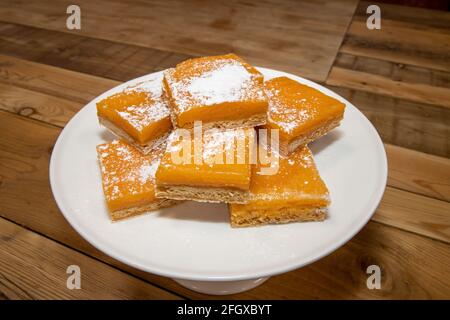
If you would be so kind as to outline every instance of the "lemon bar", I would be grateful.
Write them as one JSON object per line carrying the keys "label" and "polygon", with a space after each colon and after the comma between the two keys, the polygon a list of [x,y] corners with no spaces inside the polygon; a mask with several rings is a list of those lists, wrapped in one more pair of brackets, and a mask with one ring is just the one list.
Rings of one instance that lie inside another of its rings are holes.
{"label": "lemon bar", "polygon": [[115,221],[134,216],[161,208],[173,205],[178,202],[172,200],[155,198],[155,190],[154,175],[160,160],[161,152],[153,152],[148,155],[143,155],[131,145],[121,140],[115,140],[115,141],[97,146],[97,152],[102,178],[102,185],[107,206],[112,220]]}
{"label": "lemon bar", "polygon": [[170,69],[166,70],[163,82],[169,101],[173,125],[179,128],[192,128],[194,121],[202,121],[205,129],[213,127],[228,129],[259,126],[266,122],[268,104],[264,93],[263,80],[262,74],[253,67],[234,54],[205,57],[187,60]]}
{"label": "lemon bar", "polygon": [[287,77],[278,77],[265,82],[265,90],[269,103],[267,124],[264,127],[268,129],[279,129],[279,149],[281,155],[287,156],[299,147],[304,145],[326,134],[331,130],[339,125],[344,116],[345,104],[315,89],[297,82]]}
{"label": "lemon bar", "polygon": [[279,168],[276,174],[270,175],[259,175],[260,163],[254,166],[252,172],[249,201],[245,204],[230,204],[229,208],[232,227],[242,227],[278,223],[285,223],[297,221],[320,221],[325,219],[328,206],[330,202],[328,190],[318,173],[311,152],[306,145],[294,151],[288,158],[279,157]]}
{"label": "lemon bar", "polygon": [[191,200],[205,202],[220,202],[243,203],[247,200],[250,183],[251,167],[250,163],[251,151],[254,145],[255,136],[254,129],[234,129],[201,133],[199,138],[191,135],[192,131],[184,129],[177,129],[169,136],[167,148],[156,174],[156,195],[160,197],[179,200]]}
{"label": "lemon bar", "polygon": [[111,131],[117,136],[131,144],[144,154],[148,153],[155,149],[164,148],[167,137],[172,128],[169,111],[165,94],[162,89],[162,75],[158,78],[142,82],[134,86],[128,87],[122,92],[113,95],[104,99],[97,103],[97,112],[100,123]]}

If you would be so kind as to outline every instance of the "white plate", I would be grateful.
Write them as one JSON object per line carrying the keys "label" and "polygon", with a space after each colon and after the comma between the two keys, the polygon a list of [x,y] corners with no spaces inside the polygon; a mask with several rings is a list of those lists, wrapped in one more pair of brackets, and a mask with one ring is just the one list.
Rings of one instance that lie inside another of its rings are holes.
{"label": "white plate", "polygon": [[98,124],[95,103],[107,96],[120,91],[126,86],[155,77],[160,73],[150,74],[130,81],[111,89],[89,103],[72,118],[61,133],[53,150],[50,166],[50,178],[53,194],[61,211],[72,226],[88,241],[98,249],[120,261],[142,270],[161,275],[185,280],[222,281],[255,279],[285,272],[307,265],[337,249],[349,240],[367,223],[380,201],[385,188],[387,176],[387,163],[385,151],[379,136],[369,121],[352,104],[333,92],[311,81],[286,73],[259,67],[267,79],[284,75],[317,89],[346,103],[345,117],[340,127],[310,145],[320,172],[330,191],[332,201],[328,219],[323,222],[295,223],[251,228],[234,229],[230,227],[226,205],[189,202],[153,213],[116,223],[110,221],[105,205],[95,147],[99,144],[114,138]]}

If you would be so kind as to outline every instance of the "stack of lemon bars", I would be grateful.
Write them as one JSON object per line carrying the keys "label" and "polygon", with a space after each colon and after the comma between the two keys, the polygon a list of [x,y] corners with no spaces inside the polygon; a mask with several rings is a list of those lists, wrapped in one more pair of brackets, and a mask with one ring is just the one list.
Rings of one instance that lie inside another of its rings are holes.
{"label": "stack of lemon bars", "polygon": [[320,221],[325,219],[330,201],[328,190],[315,165],[313,156],[307,145],[338,126],[343,117],[345,105],[337,100],[287,77],[278,77],[266,81],[259,71],[234,54],[189,59],[146,81],[127,87],[121,92],[97,102],[98,121],[117,136],[117,140],[97,146],[103,189],[111,219],[115,221],[177,204],[182,201],[223,202],[228,204],[231,226],[239,227],[299,221]]}

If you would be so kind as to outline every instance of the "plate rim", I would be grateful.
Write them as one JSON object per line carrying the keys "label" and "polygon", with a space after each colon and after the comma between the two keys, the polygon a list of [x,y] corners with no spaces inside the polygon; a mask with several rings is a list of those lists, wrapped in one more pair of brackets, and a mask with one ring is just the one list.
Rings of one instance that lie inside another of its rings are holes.
{"label": "plate rim", "polygon": [[332,94],[338,96],[340,100],[353,107],[355,111],[359,114],[376,142],[379,150],[381,170],[380,175],[381,180],[374,194],[374,199],[372,199],[366,209],[368,213],[360,223],[353,226],[346,235],[334,244],[319,254],[314,255],[310,258],[304,259],[298,263],[293,263],[289,264],[284,267],[273,268],[267,271],[257,272],[250,274],[219,276],[199,276],[196,274],[170,272],[132,261],[122,258],[107,246],[97,242],[87,233],[82,228],[71,215],[67,213],[60,194],[57,187],[55,186],[56,176],[55,159],[61,146],[64,137],[79,115],[88,105],[118,89],[127,86],[129,82],[138,82],[145,79],[151,75],[156,76],[164,71],[153,72],[130,80],[122,83],[108,90],[97,96],[86,104],[68,121],[59,135],[54,145],[49,164],[49,177],[51,190],[59,211],[80,236],[98,250],[123,263],[143,271],[162,276],[186,280],[201,281],[232,281],[247,280],[272,276],[288,272],[305,266],[313,263],[327,256],[332,253],[352,239],[369,221],[375,212],[384,194],[386,188],[388,173],[388,165],[386,152],[381,138],[373,125],[362,112],[346,99],[337,93],[325,87],[318,83],[290,73],[269,68],[255,67],[263,73],[274,73],[294,78],[301,79],[302,83],[316,87],[320,91],[328,95]]}

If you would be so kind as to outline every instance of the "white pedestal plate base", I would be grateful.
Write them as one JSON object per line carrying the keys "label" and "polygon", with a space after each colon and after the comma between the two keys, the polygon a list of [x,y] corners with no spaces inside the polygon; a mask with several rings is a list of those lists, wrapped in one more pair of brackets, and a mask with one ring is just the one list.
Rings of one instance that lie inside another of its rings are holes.
{"label": "white pedestal plate base", "polygon": [[254,288],[264,283],[270,277],[265,277],[256,279],[235,281],[197,281],[177,279],[172,279],[177,283],[191,290],[202,293],[206,294],[215,295],[225,295],[238,293],[246,291]]}

